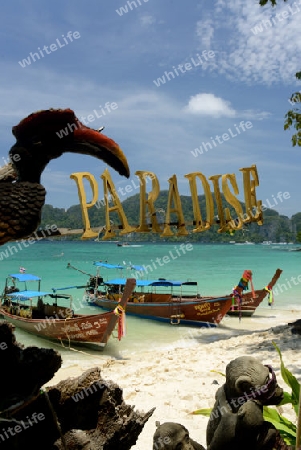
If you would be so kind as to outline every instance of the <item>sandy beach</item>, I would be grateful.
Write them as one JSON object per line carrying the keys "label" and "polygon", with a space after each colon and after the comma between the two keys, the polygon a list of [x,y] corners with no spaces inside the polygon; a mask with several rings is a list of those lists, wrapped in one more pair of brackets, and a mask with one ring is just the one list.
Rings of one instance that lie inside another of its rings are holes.
{"label": "sandy beach", "polygon": [[[101,369],[103,379],[115,381],[123,390],[124,400],[131,405],[135,405],[136,409],[146,412],[155,407],[155,411],[146,424],[133,450],[144,450],[152,448],[152,439],[156,426],[156,421],[162,423],[168,421],[179,422],[188,428],[191,437],[202,445],[206,446],[206,429],[208,421],[207,417],[190,414],[196,409],[213,407],[216,389],[224,383],[224,377],[214,371],[225,373],[226,365],[234,358],[244,355],[251,355],[258,358],[263,364],[271,364],[276,373],[279,385],[289,391],[280,374],[280,362],[278,354],[272,343],[273,340],[281,350],[286,367],[300,380],[301,378],[300,359],[301,339],[299,335],[292,334],[288,325],[279,325],[266,331],[258,331],[217,341],[212,343],[190,342],[185,345],[182,340],[161,351],[157,351],[155,346],[142,354],[125,355],[123,359],[100,359],[98,365]],[[87,361],[83,364],[63,365],[48,385],[53,385],[63,379],[77,376],[90,367],[95,367],[95,362]],[[295,415],[290,406],[285,406],[280,409],[291,420],[295,420]]]}

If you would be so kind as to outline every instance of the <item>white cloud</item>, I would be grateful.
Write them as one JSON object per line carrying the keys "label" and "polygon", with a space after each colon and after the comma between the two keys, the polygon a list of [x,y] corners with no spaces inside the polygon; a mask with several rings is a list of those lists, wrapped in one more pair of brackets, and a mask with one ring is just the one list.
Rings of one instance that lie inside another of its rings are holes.
{"label": "white cloud", "polygon": [[211,48],[212,42],[212,40],[214,36],[214,27],[212,26],[213,22],[211,19],[204,19],[206,20],[201,20],[197,22],[197,32],[196,30],[197,35],[200,39],[202,47],[207,49]]}
{"label": "white cloud", "polygon": [[[216,53],[215,63],[215,70],[230,79],[237,80],[250,84],[259,83],[269,85],[281,82],[286,84],[295,82],[295,73],[300,70],[300,62],[301,40],[296,38],[300,35],[301,5],[300,0],[290,5],[281,2],[275,7],[268,6],[260,7],[257,2],[247,2],[243,0],[233,0],[229,2],[218,0],[215,5],[211,20],[207,22],[208,39],[210,39],[211,47]],[[204,35],[202,28],[204,26],[202,21],[198,21],[196,25],[196,35],[200,40],[200,44],[203,45]],[[229,39],[224,39],[226,34]]]}
{"label": "white cloud", "polygon": [[210,93],[200,93],[191,97],[188,104],[185,108],[186,112],[194,114],[209,116],[218,118],[219,117],[234,117],[236,113],[234,109],[231,107],[230,102],[227,101]]}
{"label": "white cloud", "polygon": [[143,27],[144,26],[149,26],[155,23],[156,21],[154,17],[152,15],[148,14],[145,14],[140,17],[140,21]]}

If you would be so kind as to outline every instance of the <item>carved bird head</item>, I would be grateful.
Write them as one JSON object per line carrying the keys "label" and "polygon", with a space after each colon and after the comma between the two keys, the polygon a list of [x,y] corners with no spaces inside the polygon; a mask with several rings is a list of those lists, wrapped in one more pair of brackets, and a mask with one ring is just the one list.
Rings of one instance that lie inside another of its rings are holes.
{"label": "carved bird head", "polygon": [[17,181],[27,181],[35,183],[40,183],[41,174],[50,160],[60,157],[63,153],[68,152],[90,155],[102,160],[113,168],[121,175],[128,177],[130,174],[128,164],[125,156],[116,142],[101,133],[86,126],[80,122],[71,109],[50,109],[36,112],[23,119],[20,123],[12,128],[12,132],[17,141],[11,149],[9,153],[12,164],[17,176]]}

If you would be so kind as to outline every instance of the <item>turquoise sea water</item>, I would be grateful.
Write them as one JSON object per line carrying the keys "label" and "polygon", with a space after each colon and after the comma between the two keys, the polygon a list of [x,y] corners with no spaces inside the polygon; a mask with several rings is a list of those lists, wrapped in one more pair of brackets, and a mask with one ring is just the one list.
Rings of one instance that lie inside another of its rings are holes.
{"label": "turquoise sea water", "polygon": [[[273,308],[268,307],[267,302],[261,305],[251,318],[243,318],[240,323],[237,317],[225,318],[217,329],[192,329],[188,327],[179,327],[131,317],[127,317],[127,334],[120,343],[117,339],[112,338],[106,348],[100,354],[89,350],[89,355],[82,353],[76,353],[76,358],[107,357],[105,356],[124,357],[133,352],[142,352],[148,349],[163,348],[173,345],[188,345],[196,340],[203,343],[252,330],[263,329],[301,317],[301,252],[292,252],[293,245],[243,245],[225,244],[221,245],[160,243],[160,244],[143,243],[141,247],[118,247],[114,242],[66,241],[39,241],[25,248],[17,243],[10,243],[0,248],[0,289],[3,290],[5,279],[8,274],[18,273],[20,265],[26,268],[26,272],[42,277],[41,289],[46,291],[54,287],[61,287],[85,284],[88,277],[72,269],[67,269],[68,263],[90,274],[95,274],[94,261],[106,261],[113,264],[128,264],[143,265],[147,268],[145,278],[151,279],[162,277],[172,279],[197,281],[200,295],[224,295],[230,293],[241,277],[244,270],[250,268],[253,272],[254,289],[264,288],[271,279],[277,268],[283,269],[283,273],[275,288],[275,302]],[[58,348],[71,361],[75,356],[75,352],[65,349],[16,329],[17,338],[25,345],[35,345]],[[80,313],[100,313],[100,309],[96,307],[82,306],[83,290],[70,289],[76,308],[81,308]],[[106,280],[121,275],[116,271],[104,270],[100,273]],[[135,276],[134,271],[121,271],[128,276]]]}

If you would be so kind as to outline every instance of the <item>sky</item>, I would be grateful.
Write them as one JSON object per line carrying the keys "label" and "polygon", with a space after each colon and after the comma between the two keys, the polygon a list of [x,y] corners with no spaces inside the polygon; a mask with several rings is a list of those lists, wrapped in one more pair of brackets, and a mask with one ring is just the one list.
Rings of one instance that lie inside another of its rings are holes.
{"label": "sky", "polygon": [[[126,156],[131,172],[130,179],[122,177],[102,161],[89,156],[67,153],[49,163],[42,175],[41,181],[47,192],[46,203],[63,209],[79,203],[76,183],[69,177],[72,173],[85,171],[95,176],[99,186],[99,201],[103,197],[102,174],[107,167],[122,199],[139,192],[136,171],[154,172],[159,181],[161,190],[169,188],[168,178],[176,174],[180,195],[191,195],[186,174],[199,171],[207,178],[213,175],[231,173],[236,175],[240,200],[244,200],[241,168],[256,165],[259,177],[257,198],[280,213],[290,217],[301,210],[300,189],[300,170],[301,148],[291,146],[292,130],[283,131],[285,113],[292,107],[289,101],[291,94],[301,89],[294,74],[301,70],[301,0],[260,7],[257,0],[131,0],[92,0],[88,2],[57,0],[49,2],[15,0],[1,3],[0,34],[1,45],[0,100],[0,167],[7,162],[9,150],[15,141],[10,129],[34,111],[52,108],[70,108],[92,128],[105,127],[104,133],[118,143]],[[91,192],[86,184],[87,198],[91,199]]]}

